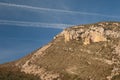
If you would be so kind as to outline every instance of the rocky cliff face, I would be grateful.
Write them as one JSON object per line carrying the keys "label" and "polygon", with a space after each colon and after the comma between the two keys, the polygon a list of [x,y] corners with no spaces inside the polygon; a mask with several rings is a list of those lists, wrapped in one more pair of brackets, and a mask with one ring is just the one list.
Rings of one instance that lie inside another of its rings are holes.
{"label": "rocky cliff face", "polygon": [[107,41],[106,37],[105,36],[104,28],[100,27],[90,27],[90,28],[86,30],[84,29],[70,30],[65,30],[64,34],[65,40],[65,42],[67,42],[71,40],[79,40],[77,41],[81,40],[84,42],[82,43],[86,45],[91,43],[94,42]]}
{"label": "rocky cliff face", "polygon": [[[113,30],[109,29],[105,29],[107,28],[108,25],[109,27],[109,23],[105,22],[107,23],[100,23],[97,25],[91,25],[88,27],[86,28],[88,29],[84,28],[86,26],[78,26],[71,28],[69,28],[63,31],[64,36],[65,40],[65,42],[68,42],[72,40],[78,40],[78,41],[82,40],[84,42],[82,43],[86,45],[91,43],[94,42],[107,41],[108,36],[109,37],[113,37],[116,38],[120,37],[120,32],[118,31],[116,31],[112,29]],[[114,23],[110,26],[113,26],[113,28],[120,25],[120,24],[116,23]]]}
{"label": "rocky cliff face", "polygon": [[59,34],[54,37],[54,40],[45,46],[35,51],[30,55],[23,58],[19,60],[15,63],[15,66],[20,68],[21,72],[25,72],[27,74],[32,74],[40,77],[41,79],[42,80],[119,80],[120,78],[120,23],[116,22],[100,22],[100,23],[84,25],[80,25],[71,27],[64,30]]}

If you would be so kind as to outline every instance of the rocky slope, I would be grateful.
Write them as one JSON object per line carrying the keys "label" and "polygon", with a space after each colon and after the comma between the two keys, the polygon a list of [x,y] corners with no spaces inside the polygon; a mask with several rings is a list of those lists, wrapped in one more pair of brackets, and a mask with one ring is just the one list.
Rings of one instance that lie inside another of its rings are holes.
{"label": "rocky slope", "polygon": [[54,37],[53,41],[49,43],[41,48],[35,51],[29,55],[19,60],[14,63],[9,64],[12,65],[13,65],[20,69],[20,71],[25,73],[37,76],[42,80],[120,80],[120,23],[118,22],[101,22],[99,23],[91,24],[74,26],[66,29],[64,30],[59,34]]}

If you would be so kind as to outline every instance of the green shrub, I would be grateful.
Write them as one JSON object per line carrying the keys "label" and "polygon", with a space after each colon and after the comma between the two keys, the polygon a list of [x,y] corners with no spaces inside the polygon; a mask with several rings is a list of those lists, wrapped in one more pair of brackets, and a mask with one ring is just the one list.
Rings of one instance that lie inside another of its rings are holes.
{"label": "green shrub", "polygon": [[0,80],[40,80],[40,78],[36,76],[28,74],[23,73],[25,72],[21,72],[17,69],[13,68],[8,67],[10,68],[4,67],[2,68],[0,68]]}

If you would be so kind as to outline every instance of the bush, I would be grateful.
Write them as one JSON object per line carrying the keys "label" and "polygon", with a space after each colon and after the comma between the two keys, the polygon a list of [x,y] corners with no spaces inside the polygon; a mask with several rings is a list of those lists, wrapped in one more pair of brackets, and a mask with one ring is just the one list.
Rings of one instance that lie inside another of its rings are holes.
{"label": "bush", "polygon": [[11,67],[7,68],[9,67],[4,67],[0,68],[0,80],[40,80],[40,78],[36,76],[28,74],[23,73],[25,72],[20,72],[19,69],[13,68],[9,68]]}

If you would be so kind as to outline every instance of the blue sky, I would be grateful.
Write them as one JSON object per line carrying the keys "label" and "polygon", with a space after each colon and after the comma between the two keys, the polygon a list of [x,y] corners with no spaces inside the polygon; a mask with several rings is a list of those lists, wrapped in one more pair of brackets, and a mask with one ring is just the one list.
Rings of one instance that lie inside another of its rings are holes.
{"label": "blue sky", "polygon": [[119,11],[120,5],[119,6],[120,0],[0,0],[0,63],[3,63],[11,61],[16,60],[24,56],[46,44],[52,40],[54,36],[60,32],[65,28],[73,25],[84,24],[99,22],[104,21],[120,21],[120,9]]}

